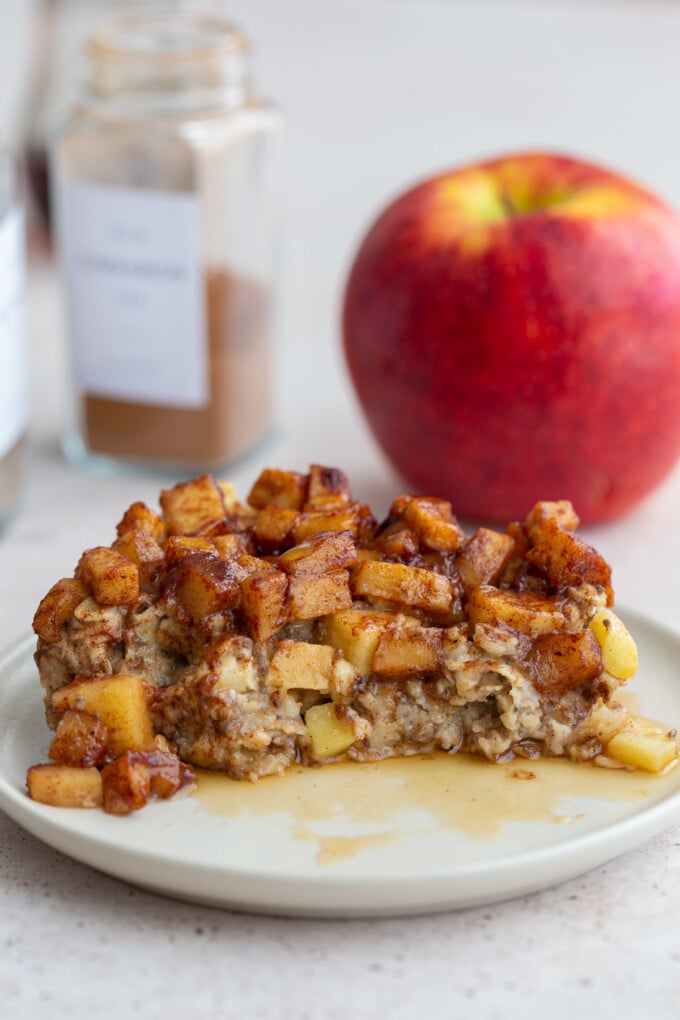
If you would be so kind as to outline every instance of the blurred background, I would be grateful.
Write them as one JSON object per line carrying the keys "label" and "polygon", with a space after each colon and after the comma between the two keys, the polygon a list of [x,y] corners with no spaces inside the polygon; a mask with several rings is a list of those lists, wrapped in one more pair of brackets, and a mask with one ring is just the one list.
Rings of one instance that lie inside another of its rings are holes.
{"label": "blurred background", "polygon": [[[680,206],[680,134],[675,128],[675,98],[680,92],[680,66],[677,59],[680,5],[662,0],[570,0],[278,0],[234,0],[223,2],[184,4],[191,9],[221,11],[240,25],[252,42],[257,89],[280,104],[285,114],[285,247],[278,397],[280,423],[314,421],[320,426],[319,448],[356,413],[352,397],[343,385],[344,369],[338,346],[338,308],[345,275],[359,236],[379,209],[408,184],[450,165],[507,150],[546,147],[585,156],[638,178]],[[28,137],[33,146],[59,123],[82,71],[77,45],[98,23],[116,13],[158,5],[99,0],[2,0],[0,7],[0,134],[20,148]],[[33,377],[38,442],[50,440],[59,428],[61,398],[52,359],[58,357],[62,341],[58,321],[41,293],[31,335],[40,360]],[[327,405],[326,385],[340,390],[339,418],[325,426],[316,413]],[[43,329],[54,339],[46,351],[46,337],[34,335]],[[52,11],[52,28],[46,31],[46,14]],[[37,255],[40,246],[32,236],[31,250]]]}
{"label": "blurred background", "polygon": [[[585,157],[638,179],[680,207],[680,135],[675,124],[680,82],[677,41],[680,36],[680,4],[668,0],[496,0],[236,0],[167,5],[222,13],[239,25],[250,39],[256,90],[281,106],[285,117],[284,236],[276,379],[277,441],[230,472],[245,491],[260,467],[270,463],[303,470],[314,460],[350,466],[356,492],[381,512],[399,484],[365,426],[349,382],[340,347],[339,310],[346,273],[362,234],[381,208],[406,186],[449,166],[513,150],[548,148]],[[28,316],[31,365],[31,460],[22,508],[2,543],[10,560],[28,557],[40,570],[40,545],[60,539],[68,570],[83,545],[101,542],[106,503],[122,506],[133,498],[156,499],[158,477],[94,481],[64,463],[59,444],[64,417],[66,351],[59,282],[34,207],[29,230]],[[0,136],[18,149],[36,152],[58,125],[83,73],[78,44],[96,25],[118,13],[156,5],[93,0],[0,0]],[[661,497],[676,483],[677,474],[644,510],[660,526],[675,526],[671,502]],[[53,578],[44,575],[29,586],[14,629],[25,630],[27,608]],[[609,552],[622,525],[614,524],[602,545]],[[47,519],[40,518],[53,496],[56,503]],[[626,567],[618,571],[625,591]]]}

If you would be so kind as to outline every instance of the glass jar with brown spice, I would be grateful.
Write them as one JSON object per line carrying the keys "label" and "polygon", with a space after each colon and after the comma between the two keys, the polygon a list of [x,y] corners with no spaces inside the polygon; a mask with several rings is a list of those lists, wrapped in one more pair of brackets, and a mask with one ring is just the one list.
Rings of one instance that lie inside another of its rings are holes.
{"label": "glass jar with brown spice", "polygon": [[214,469],[233,461],[261,442],[272,427],[272,350],[279,219],[278,140],[282,121],[276,107],[254,95],[249,74],[249,45],[239,31],[220,18],[175,10],[167,13],[131,15],[104,28],[86,45],[87,74],[80,97],[53,146],[52,164],[58,245],[64,280],[71,352],[74,413],[63,444],[70,460],[105,467],[131,463],[179,470]]}
{"label": "glass jar with brown spice", "polygon": [[0,532],[18,506],[26,465],[29,410],[29,381],[25,323],[25,251],[23,203],[20,194],[19,173],[14,156],[8,150],[0,150]]}

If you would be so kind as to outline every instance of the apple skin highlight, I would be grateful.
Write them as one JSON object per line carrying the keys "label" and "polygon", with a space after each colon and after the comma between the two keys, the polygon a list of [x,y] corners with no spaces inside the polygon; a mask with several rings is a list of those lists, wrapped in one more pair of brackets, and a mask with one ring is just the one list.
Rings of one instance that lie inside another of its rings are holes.
{"label": "apple skin highlight", "polygon": [[566,157],[536,153],[497,160],[434,177],[403,194],[382,213],[362,242],[349,274],[344,300],[343,337],[349,371],[366,418],[390,462],[415,491],[449,498],[459,516],[493,521],[522,518],[538,499],[571,499],[583,522],[603,521],[626,513],[665,479],[680,454],[680,216],[651,194],[616,174]]}

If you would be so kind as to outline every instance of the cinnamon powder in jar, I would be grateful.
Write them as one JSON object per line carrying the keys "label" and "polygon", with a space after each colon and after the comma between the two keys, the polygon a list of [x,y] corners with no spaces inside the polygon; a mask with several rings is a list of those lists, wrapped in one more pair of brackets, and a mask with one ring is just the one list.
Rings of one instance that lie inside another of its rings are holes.
{"label": "cinnamon powder in jar", "polygon": [[273,424],[272,396],[273,380],[271,340],[272,298],[268,288],[243,276],[218,270],[208,270],[205,277],[206,324],[209,377],[209,400],[203,408],[167,407],[83,394],[81,430],[87,447],[94,453],[129,460],[139,459],[212,468],[236,459],[263,439]]}
{"label": "cinnamon powder in jar", "polygon": [[109,469],[119,462],[190,470],[219,468],[241,456],[263,439],[272,427],[272,342],[279,217],[278,138],[282,121],[275,106],[253,94],[248,42],[234,26],[217,16],[175,10],[141,13],[104,26],[86,46],[87,73],[82,90],[52,150],[57,239],[64,284],[72,354],[74,412],[62,445],[73,462]]}

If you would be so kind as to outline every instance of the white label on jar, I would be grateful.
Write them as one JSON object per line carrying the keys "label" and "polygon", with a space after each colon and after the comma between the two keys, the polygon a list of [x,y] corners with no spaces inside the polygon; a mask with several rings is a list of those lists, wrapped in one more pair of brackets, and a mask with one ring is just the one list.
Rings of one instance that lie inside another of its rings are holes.
{"label": "white label on jar", "polygon": [[28,372],[25,336],[24,297],[25,275],[25,257],[23,212],[15,207],[5,217],[0,226],[0,458],[9,452],[27,428],[28,422]]}
{"label": "white label on jar", "polygon": [[76,385],[92,395],[165,406],[200,407],[208,402],[207,341],[199,246],[199,210],[197,197],[183,193],[145,191],[97,185],[69,184],[62,190],[60,214],[61,240],[67,285]]}

